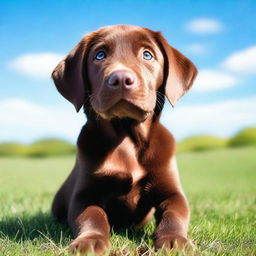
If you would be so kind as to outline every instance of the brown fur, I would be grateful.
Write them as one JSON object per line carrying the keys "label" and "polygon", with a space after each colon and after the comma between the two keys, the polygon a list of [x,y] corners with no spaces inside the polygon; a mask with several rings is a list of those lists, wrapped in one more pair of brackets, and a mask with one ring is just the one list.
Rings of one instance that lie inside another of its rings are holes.
{"label": "brown fur", "polygon": [[[92,252],[98,255],[104,252],[109,246],[109,236],[110,226],[119,227],[128,227],[132,225],[142,226],[151,218],[154,208],[157,225],[154,234],[154,244],[157,249],[163,246],[170,248],[176,247],[181,248],[187,243],[187,232],[189,220],[189,209],[187,201],[181,187],[175,157],[175,144],[173,136],[159,122],[161,111],[163,107],[165,94],[173,105],[191,86],[196,75],[197,71],[193,63],[175,49],[171,47],[160,33],[144,28],[125,25],[118,25],[105,27],[84,37],[81,41],[54,70],[52,75],[57,88],[62,95],[75,105],[77,112],[83,106],[88,119],[81,131],[77,143],[77,155],[75,167],[56,195],[52,207],[53,214],[60,220],[68,221],[76,237],[70,246],[70,250],[78,250],[82,252]],[[96,60],[95,55],[100,51],[104,51],[107,57],[102,60]],[[153,59],[148,61],[142,57],[145,50],[151,52]]]}

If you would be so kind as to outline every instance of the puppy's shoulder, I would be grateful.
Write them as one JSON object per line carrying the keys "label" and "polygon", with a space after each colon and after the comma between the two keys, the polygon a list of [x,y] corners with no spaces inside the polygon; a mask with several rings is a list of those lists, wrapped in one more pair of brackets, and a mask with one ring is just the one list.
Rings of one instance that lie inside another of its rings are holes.
{"label": "puppy's shoulder", "polygon": [[175,139],[172,133],[160,123],[157,123],[154,128],[153,132],[152,133],[152,146],[154,146],[160,149],[162,148],[166,150],[167,150],[168,147],[168,151],[171,150],[172,152],[175,151],[175,143],[176,145]]}

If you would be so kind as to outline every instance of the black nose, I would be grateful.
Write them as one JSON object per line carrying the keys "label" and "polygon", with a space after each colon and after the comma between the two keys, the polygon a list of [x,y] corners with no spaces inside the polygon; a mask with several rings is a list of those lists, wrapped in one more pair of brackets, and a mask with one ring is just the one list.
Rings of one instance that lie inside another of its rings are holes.
{"label": "black nose", "polygon": [[132,89],[135,85],[135,77],[132,72],[123,70],[119,70],[121,71],[116,71],[111,74],[108,80],[108,86],[112,88],[116,88],[121,86],[126,88],[128,89]]}

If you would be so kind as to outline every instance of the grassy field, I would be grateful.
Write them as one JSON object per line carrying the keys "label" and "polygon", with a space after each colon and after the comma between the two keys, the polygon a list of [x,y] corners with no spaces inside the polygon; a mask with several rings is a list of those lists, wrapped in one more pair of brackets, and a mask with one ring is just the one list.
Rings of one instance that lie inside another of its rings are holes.
{"label": "grassy field", "polygon": [[[189,236],[198,247],[197,255],[256,255],[256,147],[251,147],[232,149],[224,149],[205,152],[189,153],[182,153],[177,156],[181,175],[182,183],[190,203],[192,215]],[[74,162],[74,157],[36,159],[24,158],[0,158],[0,255],[26,255],[30,256],[49,255],[68,255],[66,248],[72,238],[69,229],[60,225],[54,221],[49,211],[52,197],[69,172]],[[114,256],[129,255],[155,255],[152,248],[152,241],[150,237],[154,227],[153,221],[145,228],[144,232],[133,230],[124,231],[122,235],[113,233],[111,237],[112,247],[110,255]],[[161,251],[158,255],[164,255]]]}

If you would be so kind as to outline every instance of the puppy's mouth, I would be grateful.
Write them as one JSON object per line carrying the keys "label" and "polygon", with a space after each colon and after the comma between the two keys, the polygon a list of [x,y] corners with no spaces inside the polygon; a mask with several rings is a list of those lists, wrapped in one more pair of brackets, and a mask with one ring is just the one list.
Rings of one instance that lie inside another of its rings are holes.
{"label": "puppy's mouth", "polygon": [[131,118],[136,120],[140,122],[144,121],[152,112],[152,111],[143,110],[141,107],[139,107],[132,103],[122,99],[122,100],[119,101],[107,110],[107,111],[99,113],[98,114],[105,119],[110,120],[114,118]]}

